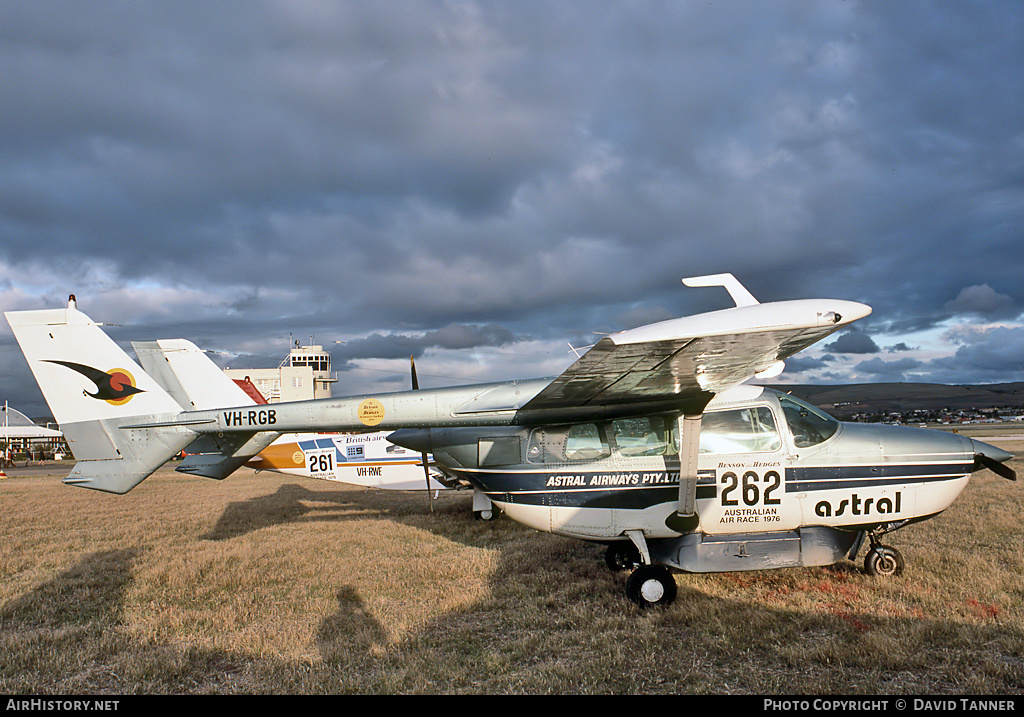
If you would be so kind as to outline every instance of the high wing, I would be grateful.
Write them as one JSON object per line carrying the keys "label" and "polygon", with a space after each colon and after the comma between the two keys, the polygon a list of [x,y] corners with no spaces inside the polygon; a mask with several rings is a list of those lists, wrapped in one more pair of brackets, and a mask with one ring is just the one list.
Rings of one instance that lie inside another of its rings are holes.
{"label": "high wing", "polygon": [[[799,300],[760,304],[730,273],[683,279],[688,286],[724,286],[737,304],[734,308],[661,322],[608,336],[599,342],[521,408],[524,413],[575,411],[584,414],[603,406],[605,411],[632,405],[663,406],[679,411],[679,495],[676,513],[668,521],[669,526],[685,534],[695,525],[698,450],[702,411],[714,396],[755,376],[770,377],[780,374],[787,358],[871,312],[868,306],[854,302],[831,300]],[[642,555],[647,549],[641,533],[629,533]]]}
{"label": "high wing", "polygon": [[[855,302],[831,300],[800,300],[759,304],[746,292],[747,299],[733,308],[658,323],[606,336],[521,408],[526,411],[602,405],[609,406],[670,400],[684,408],[691,406],[698,414],[715,393],[722,392],[756,375],[778,375],[782,361],[846,325],[869,314],[871,308]],[[703,286],[739,284],[730,274],[684,279],[690,285]]]}

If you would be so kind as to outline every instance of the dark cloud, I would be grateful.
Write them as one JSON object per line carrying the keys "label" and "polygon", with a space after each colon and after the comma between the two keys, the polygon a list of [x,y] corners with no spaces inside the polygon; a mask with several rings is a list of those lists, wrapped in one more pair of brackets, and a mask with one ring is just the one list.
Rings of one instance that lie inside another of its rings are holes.
{"label": "dark cloud", "polygon": [[960,384],[964,376],[969,376],[979,383],[1011,382],[1024,380],[1024,364],[1021,359],[1024,354],[1024,327],[996,327],[976,332],[969,341],[965,341],[953,355],[936,359],[930,363],[931,374],[936,381]]}
{"label": "dark cloud", "polygon": [[907,358],[891,361],[887,361],[878,357],[858,363],[855,367],[855,370],[872,376],[874,381],[885,382],[898,382],[906,380],[908,372],[914,371],[922,367],[922,362],[916,359]]}
{"label": "dark cloud", "polygon": [[865,354],[878,353],[880,349],[873,339],[866,333],[854,329],[841,334],[836,341],[827,344],[823,347],[829,351],[842,354]]}
{"label": "dark cloud", "polygon": [[955,300],[946,303],[945,309],[954,315],[976,315],[988,318],[999,318],[1016,317],[1020,312],[1020,308],[1011,297],[997,292],[986,284],[962,288]]}
{"label": "dark cloud", "polygon": [[509,344],[519,340],[507,328],[495,325],[485,326],[451,324],[434,331],[429,331],[419,335],[397,333],[389,334],[374,333],[364,338],[351,340],[332,352],[332,358],[344,362],[360,359],[374,358],[387,359],[418,357],[427,349],[434,348],[453,350],[465,350],[481,347],[497,347]]}
{"label": "dark cloud", "polygon": [[[0,309],[60,306],[74,290],[88,313],[145,337],[165,331],[254,355],[293,332],[333,338],[388,357],[450,326],[489,327],[562,345],[643,321],[724,307],[720,292],[682,288],[681,277],[731,270],[762,301],[821,296],[863,301],[875,309],[859,331],[830,343],[859,353],[877,351],[872,335],[895,347],[921,345],[906,334],[944,330],[951,318],[1016,321],[1021,308],[1024,128],[1023,6],[1013,1],[949,3],[782,2],[765,4],[617,3],[580,7],[579,2],[359,2],[77,3],[40,1],[0,5]],[[7,343],[0,345],[17,396],[39,403],[26,368]],[[551,367],[522,361],[524,376]]]}
{"label": "dark cloud", "polygon": [[798,374],[827,368],[836,361],[833,356],[827,354],[821,357],[808,357],[797,355],[786,360],[786,370],[789,375]]}

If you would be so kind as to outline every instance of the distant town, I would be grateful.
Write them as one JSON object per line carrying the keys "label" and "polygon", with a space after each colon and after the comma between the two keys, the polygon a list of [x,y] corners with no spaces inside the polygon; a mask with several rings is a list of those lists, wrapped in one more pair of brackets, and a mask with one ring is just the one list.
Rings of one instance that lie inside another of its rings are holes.
{"label": "distant town", "polygon": [[994,408],[978,409],[932,410],[919,409],[906,411],[890,411],[884,410],[856,412],[842,418],[842,420],[854,422],[883,423],[900,425],[933,424],[945,425],[971,423],[994,423],[1018,421],[1024,421],[1024,408],[1016,409]]}
{"label": "distant town", "polygon": [[789,392],[843,421],[885,423],[911,425],[930,424],[941,425],[1024,421],[1024,383],[980,385],[954,385],[902,383],[884,384],[772,386],[778,390]]}

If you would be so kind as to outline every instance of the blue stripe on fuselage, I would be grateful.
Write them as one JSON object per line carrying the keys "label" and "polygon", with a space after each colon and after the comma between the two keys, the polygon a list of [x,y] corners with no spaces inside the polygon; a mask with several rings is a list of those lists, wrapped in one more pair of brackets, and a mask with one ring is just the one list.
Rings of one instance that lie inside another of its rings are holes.
{"label": "blue stripe on fuselage", "polygon": [[[638,509],[678,499],[678,471],[574,471],[569,466],[566,471],[510,472],[457,471],[460,475],[478,487],[494,501],[524,504],[575,507]],[[859,489],[890,485],[901,485],[959,479],[971,472],[971,464],[919,464],[905,465],[785,468],[785,492],[813,492],[840,489]],[[715,499],[718,495],[716,469],[703,469],[698,472],[697,500]]]}

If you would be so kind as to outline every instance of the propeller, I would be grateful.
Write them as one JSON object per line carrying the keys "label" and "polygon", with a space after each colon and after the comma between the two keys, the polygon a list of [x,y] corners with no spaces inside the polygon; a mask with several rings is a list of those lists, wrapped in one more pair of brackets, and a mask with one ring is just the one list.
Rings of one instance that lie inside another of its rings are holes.
{"label": "propeller", "polygon": [[1005,464],[1014,457],[1013,454],[995,446],[974,439],[970,439],[974,449],[974,470],[986,468],[1007,480],[1016,481],[1016,472]]}
{"label": "propeller", "polygon": [[[430,475],[428,465],[428,454],[425,452],[421,452],[421,461],[424,471],[429,505],[432,513],[434,511],[430,483]],[[419,387],[414,358],[410,355],[412,390],[419,390]]]}
{"label": "propeller", "polygon": [[1012,481],[1016,481],[1016,474],[1014,470],[1000,461],[981,453],[977,453],[974,457],[975,461],[975,466],[988,469],[1005,479]]}

